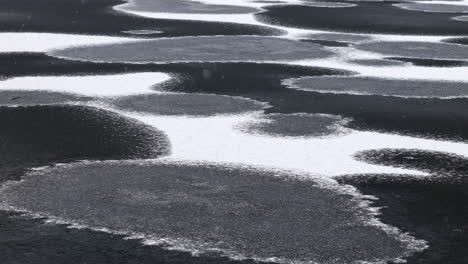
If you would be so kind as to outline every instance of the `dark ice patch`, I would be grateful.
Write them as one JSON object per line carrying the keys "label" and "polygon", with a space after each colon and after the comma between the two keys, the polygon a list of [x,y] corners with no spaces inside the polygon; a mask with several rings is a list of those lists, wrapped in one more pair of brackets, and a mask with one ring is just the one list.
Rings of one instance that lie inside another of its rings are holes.
{"label": "dark ice patch", "polygon": [[191,264],[256,264],[259,262],[249,261],[236,261],[223,257],[208,256],[202,257],[196,257],[187,252],[172,251],[156,246],[144,246],[139,239],[127,240],[121,235],[112,234],[84,229],[74,229],[62,224],[44,224],[44,219],[35,219],[16,213],[0,211],[0,233],[2,234],[0,242],[0,251],[2,255],[2,264],[28,263],[32,264],[43,263],[58,263],[77,264],[90,263],[101,264],[105,263],[122,264],[152,264],[157,263],[178,264],[182,263]]}
{"label": "dark ice patch", "polygon": [[290,261],[303,261],[325,263],[346,263],[394,258],[407,253],[406,242],[400,241],[377,227],[362,223],[367,213],[352,196],[321,188],[315,182],[295,179],[288,174],[276,172],[274,177],[269,173],[256,170],[208,165],[195,165],[168,163],[129,163],[104,162],[92,164],[78,164],[71,166],[59,167],[26,176],[20,183],[7,185],[0,194],[3,203],[39,213],[43,213],[93,227],[105,227],[111,230],[123,230],[158,237],[177,239],[178,243],[196,249],[218,248],[224,252],[238,253],[247,258],[278,258]]}
{"label": "dark ice patch", "polygon": [[13,21],[20,23],[30,20],[32,16],[31,14],[27,14],[19,12],[12,12],[4,11],[0,11],[0,22],[4,23],[10,23]]}
{"label": "dark ice patch", "polygon": [[81,101],[88,101],[93,98],[88,97],[65,94],[54,92],[30,91],[0,91],[0,105],[31,105],[54,104]]}
{"label": "dark ice patch", "polygon": [[194,37],[163,39],[143,41],[130,43],[84,47],[78,47],[54,51],[50,53],[51,55],[73,59],[92,61],[115,62],[145,63],[180,62],[217,61],[221,62],[236,61],[293,60],[319,58],[323,58],[333,53],[324,50],[318,45],[276,38],[241,36],[236,37],[232,36],[218,36],[216,37]]}
{"label": "dark ice patch", "polygon": [[382,208],[380,218],[383,222],[397,227],[404,232],[409,232],[422,239],[428,241],[429,249],[406,258],[408,264],[462,263],[468,259],[468,253],[465,249],[468,242],[468,206],[466,202],[468,198],[468,158],[447,153],[408,149],[384,149],[382,150],[371,150],[359,154],[360,158],[371,163],[424,170],[433,174],[428,177],[423,177],[403,175],[387,175],[383,174],[369,175],[348,175],[338,179],[341,183],[353,185],[364,194],[376,196],[378,200],[373,200],[373,205]]}
{"label": "dark ice patch", "polygon": [[336,41],[328,40],[309,39],[300,39],[300,41],[311,43],[313,43],[328,47],[347,47],[351,44],[349,43]]}
{"label": "dark ice patch", "polygon": [[154,158],[169,153],[169,142],[164,134],[153,128],[110,112],[89,107],[64,105],[50,105],[48,106],[9,107],[0,107],[0,148],[0,182],[9,179],[17,179],[25,170],[29,168],[42,166],[57,162],[65,162],[83,159],[113,159]]}
{"label": "dark ice patch", "polygon": [[443,4],[423,3],[401,3],[399,4],[394,4],[394,6],[405,9],[417,11],[430,12],[452,13],[463,13],[468,12],[468,6],[460,5]]}
{"label": "dark ice patch", "polygon": [[404,63],[397,61],[382,59],[359,59],[355,60],[351,60],[347,62],[364,66],[377,66],[375,67],[382,66],[400,66],[404,64]]}
{"label": "dark ice patch", "polygon": [[319,33],[317,34],[311,34],[303,36],[303,38],[307,38],[319,40],[334,41],[350,43],[354,43],[368,40],[373,39],[370,37],[361,35],[357,35],[338,33]]}
{"label": "dark ice patch", "polygon": [[468,259],[468,253],[465,249],[468,242],[468,226],[467,222],[468,208],[466,202],[468,198],[468,184],[465,176],[463,183],[442,179],[402,175],[394,175],[377,174],[373,175],[353,175],[342,177],[339,181],[344,184],[352,185],[364,194],[374,196],[379,199],[371,201],[373,205],[381,208],[380,221],[396,227],[405,232],[409,232],[419,238],[428,241],[429,248],[420,253],[416,253],[409,257],[405,258],[408,264],[463,263]]}
{"label": "dark ice patch", "polygon": [[445,177],[445,181],[456,181],[466,177],[468,177],[468,159],[465,157],[453,154],[441,152],[434,152],[417,149],[379,149],[377,150],[369,150],[360,152],[355,154],[355,158],[359,160],[373,164],[420,170],[430,173],[435,177]]}
{"label": "dark ice patch", "polygon": [[468,35],[468,29],[466,22],[450,19],[460,13],[444,13],[422,12],[402,9],[391,5],[396,2],[361,2],[357,6],[345,8],[324,8],[299,5],[282,5],[266,7],[266,11],[256,14],[257,19],[263,22],[277,25],[302,28],[347,32],[374,33],[411,34],[432,35]]}
{"label": "dark ice patch", "polygon": [[307,91],[311,91],[323,93],[350,94],[367,95],[373,95],[422,98],[443,98],[468,97],[468,84],[464,83],[451,82],[433,81],[400,80],[358,77],[305,77],[289,81],[291,88]]}
{"label": "dark ice patch", "polygon": [[261,110],[265,108],[266,104],[249,99],[237,97],[205,94],[145,94],[147,95],[130,96],[119,98],[111,103],[121,109],[132,111],[144,112],[163,115],[177,115],[200,116],[206,116],[220,114],[230,114]]}
{"label": "dark ice patch", "polygon": [[338,2],[312,1],[307,1],[302,3],[303,5],[316,7],[327,8],[344,8],[356,6],[356,4],[343,2]]}
{"label": "dark ice patch", "polygon": [[236,14],[251,13],[258,12],[258,9],[247,7],[238,6],[205,4],[201,2],[194,1],[178,0],[164,1],[166,0],[131,0],[125,4],[119,7],[124,10],[142,12],[180,13],[184,13],[219,14]]}
{"label": "dark ice patch", "polygon": [[149,67],[133,66],[132,69],[128,65],[122,64],[104,64],[73,61],[51,57],[41,53],[0,53],[0,72],[7,77],[29,76],[46,75],[82,75],[101,74],[122,73],[139,70],[140,71],[149,71]]}
{"label": "dark ice patch", "polygon": [[465,37],[461,38],[454,38],[444,39],[443,42],[451,43],[455,44],[468,45],[468,37]]}
{"label": "dark ice patch", "polygon": [[468,21],[468,16],[458,16],[456,17],[451,18],[458,21]]}
{"label": "dark ice patch", "polygon": [[249,133],[257,133],[275,136],[298,137],[320,137],[338,135],[346,133],[344,126],[349,121],[338,116],[318,114],[268,114],[260,120],[241,125],[239,128],[243,131]]}
{"label": "dark ice patch", "polygon": [[197,86],[199,82],[215,79],[223,80],[218,73],[221,69],[223,74],[227,75],[231,72],[238,76],[248,76],[248,80],[239,79],[230,81],[244,82],[243,85],[257,85],[254,83],[250,83],[252,78],[261,79],[265,81],[274,79],[276,83],[281,78],[296,77],[306,75],[339,74],[344,73],[344,71],[324,68],[279,64],[239,62],[233,63],[182,63],[160,64],[105,63],[97,63],[82,61],[74,61],[57,58],[38,53],[0,53],[0,79],[22,76],[51,75],[75,75],[106,74],[140,72],[162,72],[177,76],[184,76],[189,79],[192,79],[192,84]]}
{"label": "dark ice patch", "polygon": [[445,43],[419,42],[406,42],[392,41],[390,42],[380,42],[356,44],[355,47],[362,50],[380,53],[389,56],[393,56],[413,58],[431,59],[454,60],[468,60],[468,47],[460,45]]}

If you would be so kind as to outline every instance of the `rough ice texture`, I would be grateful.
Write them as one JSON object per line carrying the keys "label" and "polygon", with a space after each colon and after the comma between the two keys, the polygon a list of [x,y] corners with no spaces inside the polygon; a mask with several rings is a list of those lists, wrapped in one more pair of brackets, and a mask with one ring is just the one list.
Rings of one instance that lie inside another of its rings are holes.
{"label": "rough ice texture", "polygon": [[396,258],[407,252],[406,244],[378,227],[362,222],[371,215],[351,195],[338,193],[330,188],[324,189],[314,182],[297,179],[286,173],[263,172],[251,169],[175,163],[126,163],[104,162],[63,166],[26,176],[23,181],[5,186],[0,193],[4,205],[56,217],[71,222],[95,228],[118,232],[143,234],[147,239],[167,243],[176,248],[207,252],[216,249],[233,257],[328,263],[351,263],[357,261],[373,261]]}
{"label": "rough ice texture", "polygon": [[414,98],[443,98],[468,97],[468,83],[447,82],[425,81],[398,80],[358,77],[305,77],[288,81],[290,87],[306,91],[313,91],[323,93],[350,94],[367,95],[373,95],[392,96]]}
{"label": "rough ice texture", "polygon": [[206,94],[180,94],[171,93],[169,94],[150,94],[134,96],[129,96],[116,99],[112,104],[123,110],[142,112],[166,115],[178,115],[201,116],[206,116],[218,114],[231,114],[264,109],[267,105],[253,100],[238,97]]}
{"label": "rough ice texture", "polygon": [[241,36],[237,37],[229,36],[219,36],[217,37],[191,37],[162,39],[137,42],[126,44],[94,46],[92,47],[80,47],[61,50],[51,52],[52,55],[71,59],[110,62],[131,62],[135,63],[164,62],[180,62],[217,61],[221,62],[232,61],[269,61],[294,60],[322,58],[332,54],[332,53],[321,48],[319,45],[276,38]]}

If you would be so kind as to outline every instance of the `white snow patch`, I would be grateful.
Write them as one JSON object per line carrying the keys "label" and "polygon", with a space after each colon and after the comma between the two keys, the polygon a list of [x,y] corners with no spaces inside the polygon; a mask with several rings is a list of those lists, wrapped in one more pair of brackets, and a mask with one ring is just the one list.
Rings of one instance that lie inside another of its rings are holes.
{"label": "white snow patch", "polygon": [[218,116],[205,118],[180,116],[163,116],[120,111],[101,105],[105,109],[117,112],[128,117],[136,119],[163,131],[168,135],[173,153],[164,160],[175,161],[208,162],[223,164],[236,164],[274,169],[287,170],[332,178],[338,175],[375,173],[406,174],[425,176],[428,174],[420,171],[370,164],[353,159],[355,154],[365,150],[390,148],[409,149],[419,149],[452,153],[468,157],[468,145],[464,143],[428,139],[369,131],[363,132],[353,130],[350,134],[333,136],[324,138],[283,138],[242,132],[237,127],[246,122],[253,122],[262,116],[259,112],[240,115]]}
{"label": "white snow patch", "polygon": [[0,33],[0,53],[17,52],[46,52],[55,49],[59,49],[68,48],[76,46],[97,45],[123,43],[138,41],[140,39],[117,37],[89,35],[64,34],[50,33],[28,33]]}
{"label": "white snow patch", "polygon": [[17,77],[5,80],[0,82],[0,90],[40,91],[57,92],[89,96],[107,97],[122,96],[157,92],[151,89],[152,86],[167,81],[171,78],[169,74],[156,72],[144,72],[142,73],[130,73],[124,74],[102,75],[72,76],[41,76]]}

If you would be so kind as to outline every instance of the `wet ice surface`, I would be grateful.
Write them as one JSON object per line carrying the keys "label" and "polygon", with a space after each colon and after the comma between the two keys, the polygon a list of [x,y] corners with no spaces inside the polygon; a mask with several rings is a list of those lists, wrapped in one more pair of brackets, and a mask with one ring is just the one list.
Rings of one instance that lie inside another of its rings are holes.
{"label": "wet ice surface", "polygon": [[450,182],[467,181],[465,180],[467,165],[467,160],[465,157],[442,152],[431,152],[426,150],[414,149],[396,149],[387,149],[371,150],[360,152],[355,155],[357,159],[364,160],[370,163],[377,164],[384,164],[407,168],[413,168],[418,167],[432,174],[435,179],[431,180]]}
{"label": "wet ice surface", "polygon": [[468,16],[458,16],[453,18],[454,20],[463,21],[468,21]]}
{"label": "wet ice surface", "polygon": [[301,39],[301,41],[311,43],[315,43],[321,45],[325,47],[347,47],[351,44],[345,42],[333,41],[329,40],[311,39]]}
{"label": "wet ice surface", "polygon": [[[23,178],[21,182],[5,184],[0,194],[5,206],[18,206],[48,218],[103,230],[111,234],[80,230],[63,231],[61,225],[43,229],[25,215],[22,220],[1,215],[0,225],[8,235],[0,249],[7,248],[6,263],[57,263],[64,258],[53,252],[63,252],[69,263],[152,263],[156,259],[172,263],[237,263],[236,258],[258,258],[275,262],[349,263],[403,257],[413,264],[455,263],[466,258],[466,204],[466,158],[468,154],[467,76],[466,23],[466,1],[415,1],[408,3],[377,1],[253,1],[245,0],[159,1],[137,0],[126,3],[114,0],[20,1],[2,1],[5,11],[0,10],[0,67],[0,118],[10,126],[1,126],[0,181]],[[140,248],[141,242],[125,242],[117,233],[140,234],[151,247]],[[28,169],[83,159],[91,161],[60,166],[25,175]],[[139,161],[92,162],[96,160],[135,159]],[[359,192],[380,198],[370,203]],[[422,239],[428,241],[429,249],[422,251]],[[189,256],[201,252],[210,252],[211,256]],[[382,207],[380,216],[375,207]]]}
{"label": "wet ice surface", "polygon": [[[215,256],[205,257],[194,257],[188,252],[172,251],[159,247],[145,245],[138,240],[127,240],[123,235],[119,235],[84,229],[72,229],[63,224],[44,223],[45,219],[36,219],[16,213],[0,211],[0,230],[2,234],[2,241],[8,241],[8,249],[13,249],[15,254],[2,254],[2,263],[100,263],[129,264],[127,263],[152,264],[156,262],[197,264],[210,263],[236,263],[255,264],[253,260],[241,262]],[[2,250],[7,247],[2,246]]]}
{"label": "wet ice surface", "polygon": [[468,38],[450,38],[443,41],[446,41],[444,42],[451,43],[464,45],[468,45]]}
{"label": "wet ice surface", "polygon": [[301,261],[327,263],[337,263],[397,258],[405,252],[406,242],[399,241],[394,235],[388,234],[379,228],[362,222],[367,213],[352,196],[321,188],[315,182],[294,179],[294,175],[228,167],[222,167],[206,164],[195,165],[179,163],[105,163],[80,164],[48,170],[35,175],[25,176],[20,183],[7,185],[0,193],[3,203],[26,210],[53,216],[82,225],[144,235],[148,240],[161,241],[177,248],[206,251],[223,250],[225,254],[242,258],[274,259],[288,262]]}
{"label": "wet ice surface", "polygon": [[468,34],[468,29],[465,22],[451,19],[451,17],[458,16],[463,13],[449,13],[421,12],[399,8],[391,5],[394,3],[358,1],[358,5],[354,7],[340,8],[326,8],[296,5],[282,5],[267,7],[265,12],[259,13],[256,16],[260,21],[277,25],[320,30],[330,30],[342,32],[371,33],[412,34],[417,35],[464,35]]}
{"label": "wet ice surface", "polygon": [[[110,112],[89,107],[66,105],[41,105],[43,106],[12,107],[0,106],[0,123],[5,124],[0,127],[1,148],[2,152],[0,156],[0,182],[10,179],[19,179],[26,169],[48,165],[58,162],[64,162],[85,159],[95,160],[108,159],[129,159],[139,157],[153,158],[170,153],[169,143],[165,134],[154,128]],[[35,100],[41,99],[38,95]]]}
{"label": "wet ice surface", "polygon": [[67,94],[52,92],[30,91],[7,91],[0,91],[0,105],[9,105],[13,106],[24,105],[34,105],[49,104],[66,103],[80,101],[88,101],[93,98],[81,96],[76,96]]}
{"label": "wet ice surface", "polygon": [[[436,263],[441,259],[447,258],[457,260],[466,258],[464,251],[468,226],[466,220],[466,206],[464,202],[468,197],[466,190],[467,186],[466,167],[466,158],[456,156],[443,153],[415,150],[386,149],[379,152],[368,153],[374,162],[392,164],[396,166],[417,167],[432,171],[432,177],[424,178],[399,175],[388,175],[384,174],[370,175],[351,175],[340,178],[340,182],[353,185],[363,193],[376,196],[380,199],[375,201],[375,206],[387,206],[382,211],[382,221],[391,222],[396,226],[415,226],[414,231],[418,237],[431,241],[431,245],[429,249],[407,258],[409,263]],[[451,252],[449,258],[446,251],[449,246]]]}

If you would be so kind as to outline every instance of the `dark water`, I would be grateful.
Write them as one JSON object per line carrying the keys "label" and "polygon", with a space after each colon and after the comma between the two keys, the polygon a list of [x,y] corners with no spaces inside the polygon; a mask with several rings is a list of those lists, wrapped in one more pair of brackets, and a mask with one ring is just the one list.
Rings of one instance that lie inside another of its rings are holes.
{"label": "dark water", "polygon": [[452,17],[462,14],[462,11],[458,12],[449,13],[427,12],[408,10],[396,7],[391,5],[398,2],[389,1],[381,2],[374,2],[359,2],[358,6],[347,8],[327,8],[296,6],[275,6],[267,8],[265,12],[258,14],[259,19],[272,23],[317,29],[322,29],[349,32],[390,33],[432,35],[466,35],[468,31],[464,22],[450,19]]}

